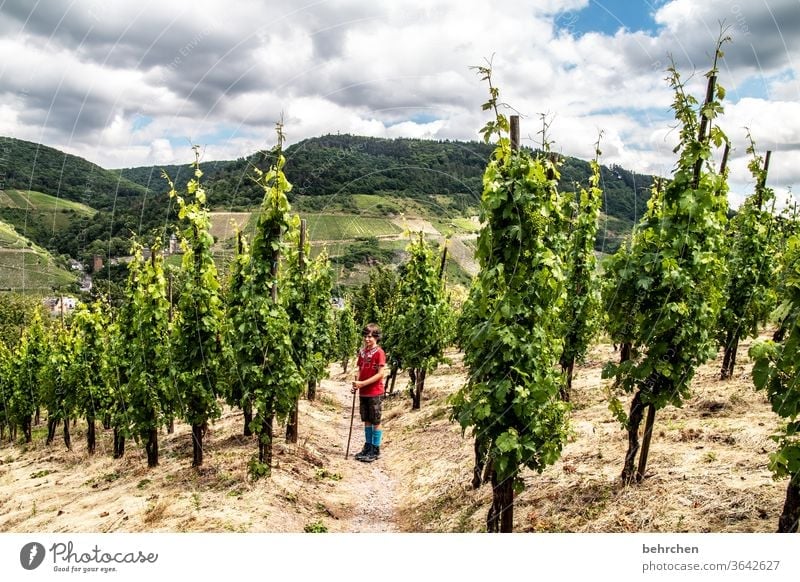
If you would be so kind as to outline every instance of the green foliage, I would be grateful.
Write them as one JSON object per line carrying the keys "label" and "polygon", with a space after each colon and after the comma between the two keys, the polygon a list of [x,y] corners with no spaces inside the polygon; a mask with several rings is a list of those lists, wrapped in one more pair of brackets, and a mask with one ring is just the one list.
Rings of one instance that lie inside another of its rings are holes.
{"label": "green foliage", "polygon": [[[718,341],[721,346],[735,348],[740,338],[754,337],[765,323],[776,302],[776,296],[772,284],[776,278],[773,258],[778,252],[774,242],[774,192],[765,186],[766,178],[762,158],[755,153],[755,146],[752,142],[748,150],[754,157],[749,166],[756,183],[754,194],[747,198],[730,224],[727,260],[729,274],[725,291],[725,303],[717,323]],[[773,208],[768,207],[773,201]]]}
{"label": "green foliage", "polygon": [[48,355],[48,346],[47,333],[41,318],[37,310],[29,325],[24,331],[20,342],[14,351],[11,366],[12,373],[11,378],[13,389],[9,405],[10,419],[16,425],[22,427],[27,442],[31,440],[31,419],[40,401],[40,389],[45,371]]}
{"label": "green foliage", "polygon": [[637,228],[631,245],[612,259],[605,271],[616,277],[616,296],[609,314],[612,339],[631,342],[634,351],[631,359],[621,363],[608,363],[603,377],[616,376],[620,387],[628,392],[639,390],[643,404],[653,404],[658,410],[669,404],[680,406],[689,393],[690,382],[697,366],[716,355],[714,328],[722,303],[725,266],[722,254],[727,206],[727,185],[725,176],[717,173],[712,165],[711,147],[722,143],[724,136],[714,125],[704,136],[697,125],[704,127],[723,109],[716,99],[701,108],[707,119],[698,123],[699,108],[695,99],[686,94],[678,72],[673,66],[670,70],[670,81],[675,93],[674,109],[677,120],[681,124],[678,165],[671,180],[650,201],[648,211]]}
{"label": "green foliage", "polygon": [[328,528],[321,521],[317,520],[317,521],[304,525],[304,533],[328,533]]}
{"label": "green foliage", "polygon": [[269,465],[259,461],[257,456],[253,456],[248,463],[248,474],[253,481],[257,480],[263,477],[268,477],[271,473],[271,469]]}
{"label": "green foliage", "polygon": [[786,294],[783,298],[787,307],[786,311],[795,314],[788,326],[789,332],[784,342],[776,343],[772,341],[758,342],[751,347],[749,354],[754,363],[752,374],[754,383],[757,389],[765,391],[775,413],[785,420],[780,432],[772,437],[778,444],[778,449],[770,455],[770,468],[776,478],[789,477],[797,484],[800,479],[800,387],[797,382],[800,375],[800,322],[795,315],[800,307],[800,237],[795,236],[788,240],[787,257]]}
{"label": "green foliage", "polygon": [[144,259],[141,245],[135,244],[133,250],[134,259],[129,266],[129,277],[124,304],[120,311],[118,328],[121,356],[118,362],[124,369],[125,381],[120,385],[121,391],[117,396],[125,411],[125,419],[130,423],[133,434],[146,439],[172,416],[176,400],[174,387],[170,378],[169,303],[167,296],[167,285],[163,267],[163,259],[157,247],[153,248],[149,259]]}
{"label": "green foliage", "polygon": [[36,191],[79,203],[100,211],[92,215],[77,212],[56,229],[52,228],[52,215],[49,229],[41,222],[33,233],[37,242],[49,250],[79,258],[82,250],[93,241],[99,240],[107,244],[111,238],[119,237],[126,240],[125,247],[129,249],[131,234],[144,233],[163,227],[165,218],[173,219],[174,215],[167,200],[153,195],[148,188],[132,182],[118,171],[106,170],[83,159],[43,145],[6,137],[1,137],[6,154],[4,165],[5,188]]}
{"label": "green foliage", "polygon": [[302,380],[294,360],[290,334],[290,323],[283,302],[272,299],[268,291],[278,284],[278,259],[285,246],[281,239],[290,227],[289,204],[285,194],[291,187],[282,170],[285,160],[281,150],[283,137],[279,127],[279,142],[276,148],[276,163],[266,172],[257,171],[257,181],[265,193],[249,260],[243,261],[240,274],[242,281],[237,286],[231,299],[236,307],[233,313],[233,351],[244,387],[242,391],[252,400],[255,414],[253,429],[260,435],[260,452],[271,451],[269,432],[273,417],[283,418],[290,412],[303,387]]}
{"label": "green foliage", "polygon": [[[463,316],[465,362],[469,368],[468,383],[452,398],[453,416],[465,430],[470,426],[475,438],[486,445],[499,481],[515,478],[523,465],[539,472],[559,458],[567,434],[566,417],[567,405],[558,398],[563,379],[555,367],[563,350],[563,311],[565,299],[565,276],[563,263],[566,241],[566,199],[557,191],[557,168],[548,156],[532,157],[528,151],[512,151],[505,116],[497,112],[497,93],[491,89],[491,97],[484,109],[495,109],[495,120],[484,128],[484,137],[498,136],[498,142],[484,174],[481,219],[484,225],[478,239],[477,256],[481,269],[473,285]],[[489,69],[480,69],[486,79],[491,83]]]}
{"label": "green foliage", "polygon": [[[383,265],[378,265],[370,270],[368,282],[361,285],[354,294],[353,299],[354,318],[358,326],[362,327],[371,322],[378,324],[383,329],[389,325],[395,304],[395,297],[398,284],[398,277],[396,272],[390,268]],[[387,350],[389,345],[384,339],[383,347]]]}
{"label": "green foliage", "polygon": [[443,282],[438,278],[439,260],[420,232],[410,243],[406,250],[409,256],[408,261],[400,268],[401,274],[396,293],[395,307],[385,332],[390,348],[392,356],[396,358],[408,369],[431,371],[443,360],[444,348],[452,342],[452,328],[447,327],[451,322],[448,303]]}
{"label": "green foliage", "polygon": [[13,353],[0,338],[0,438],[1,440],[4,429],[11,424],[11,418],[10,403],[14,388],[12,379]]}
{"label": "green foliage", "polygon": [[351,269],[357,265],[380,264],[386,264],[391,263],[397,253],[389,249],[381,248],[378,239],[374,237],[366,237],[355,241],[344,246],[339,255],[332,258],[331,260],[334,264],[342,266],[347,269]]}
{"label": "green foliage", "polygon": [[582,361],[591,342],[598,331],[600,319],[600,298],[594,249],[594,242],[596,238],[597,224],[603,193],[599,186],[600,180],[600,165],[595,159],[592,163],[593,172],[589,189],[581,188],[574,212],[574,223],[570,235],[568,260],[566,269],[567,279],[567,303],[565,311],[567,322],[567,328],[564,339],[564,350],[560,359],[562,367],[566,368],[576,361]]}
{"label": "green foliage", "polygon": [[286,248],[287,258],[282,297],[291,323],[290,331],[295,361],[301,373],[307,380],[318,381],[323,377],[331,348],[332,330],[331,293],[333,274],[325,249],[313,259],[309,259],[311,250],[310,244],[306,238],[302,254],[299,250],[300,236],[299,219],[293,223],[294,228],[290,231]]}
{"label": "green foliage", "polygon": [[230,265],[228,289],[226,297],[226,316],[223,322],[223,329],[227,339],[223,344],[224,348],[225,373],[225,384],[227,388],[225,395],[226,401],[229,405],[243,408],[247,406],[252,396],[240,370],[240,358],[247,358],[247,344],[245,338],[240,337],[239,325],[245,322],[248,317],[246,311],[248,304],[248,284],[246,273],[250,258],[249,248],[242,232],[237,230],[235,237],[237,241],[234,258]]}
{"label": "green foliage", "polygon": [[47,337],[46,357],[41,376],[41,383],[39,387],[39,402],[48,412],[48,419],[64,420],[70,418],[77,404],[77,397],[78,385],[74,382],[75,378],[70,372],[72,364],[75,360],[73,337],[69,329],[60,325],[51,330]]}
{"label": "green foliage", "polygon": [[80,303],[72,317],[70,329],[73,339],[73,360],[69,372],[72,384],[76,386],[78,411],[84,414],[89,420],[112,412],[113,404],[112,383],[114,378],[111,363],[111,354],[109,349],[111,320],[107,304],[97,300],[90,307]]}
{"label": "green foliage", "polygon": [[353,356],[358,348],[360,341],[360,330],[357,326],[354,318],[354,314],[351,302],[348,297],[345,301],[344,307],[335,313],[335,335],[332,347],[333,351],[333,357],[338,361],[342,363],[342,367],[346,371],[347,367],[347,363]]}
{"label": "green foliage", "polygon": [[40,318],[44,313],[40,298],[14,293],[0,293],[0,339],[8,348],[13,350],[21,339],[23,331],[32,321],[37,312]]}
{"label": "green foliage", "polygon": [[172,372],[178,397],[181,402],[181,412],[187,422],[193,426],[202,426],[221,415],[221,409],[217,401],[219,380],[223,354],[223,341],[222,322],[224,313],[217,271],[211,252],[213,238],[209,231],[211,225],[206,207],[206,194],[200,183],[199,152],[195,146],[194,177],[188,182],[186,196],[179,195],[169,179],[170,197],[176,199],[178,206],[178,216],[182,223],[181,242],[183,249],[182,270],[182,283],[178,300],[178,315],[172,329]]}

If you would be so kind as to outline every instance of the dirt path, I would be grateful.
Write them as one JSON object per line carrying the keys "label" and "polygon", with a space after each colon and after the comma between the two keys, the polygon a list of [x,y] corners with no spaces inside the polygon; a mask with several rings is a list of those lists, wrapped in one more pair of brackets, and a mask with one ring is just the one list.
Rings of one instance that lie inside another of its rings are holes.
{"label": "dirt path", "polygon": [[391,447],[382,447],[382,457],[373,463],[365,463],[355,460],[354,455],[361,450],[364,442],[363,423],[359,419],[358,402],[356,398],[352,434],[348,458],[344,459],[350,427],[351,412],[353,408],[353,400],[349,390],[350,373],[337,375],[323,383],[321,389],[333,395],[337,400],[341,410],[336,429],[336,433],[339,439],[330,452],[331,466],[344,477],[339,487],[342,500],[352,506],[352,512],[347,517],[348,524],[341,524],[341,530],[355,533],[362,532],[397,532],[395,504],[396,492],[396,482],[391,469],[392,458]]}

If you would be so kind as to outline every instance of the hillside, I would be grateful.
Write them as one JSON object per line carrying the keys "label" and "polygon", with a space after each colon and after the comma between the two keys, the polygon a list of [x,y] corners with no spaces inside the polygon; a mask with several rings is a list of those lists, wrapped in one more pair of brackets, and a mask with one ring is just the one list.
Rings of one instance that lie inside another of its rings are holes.
{"label": "hillside", "polygon": [[[208,428],[205,465],[199,470],[191,469],[191,435],[187,426],[179,422],[173,435],[160,434],[161,465],[148,470],[142,447],[131,443],[122,460],[111,459],[111,432],[99,430],[97,455],[86,454],[84,421],[72,428],[73,450],[67,451],[59,439],[49,447],[44,444],[46,424],[35,427],[32,445],[0,443],[0,530],[7,532],[482,532],[492,492],[488,486],[471,489],[473,440],[462,437],[460,428],[448,419],[447,397],[466,381],[460,353],[450,352],[453,361],[429,376],[420,411],[411,412],[408,397],[402,393],[407,377],[399,378],[396,395],[385,401],[384,436],[381,459],[369,465],[352,459],[364,439],[356,425],[348,460],[344,460],[350,417],[349,375],[333,364],[315,402],[300,401],[300,440],[297,446],[276,442],[272,477],[254,481],[247,476],[247,462],[257,451],[255,437],[241,437],[242,413],[226,408],[223,418]],[[778,420],[763,395],[753,391],[747,354],[750,341],[741,344],[736,373],[731,381],[718,381],[719,359],[700,368],[693,384],[693,395],[681,409],[668,408],[657,415],[646,480],[638,486],[620,487],[619,474],[627,444],[626,434],[608,412],[601,367],[606,361],[619,355],[604,343],[592,348],[586,364],[577,368],[570,436],[559,461],[540,474],[527,470],[521,475],[526,488],[516,498],[514,517],[516,532],[640,533],[645,532],[775,532],[787,484],[773,480],[766,463],[776,444],[769,438]]]}
{"label": "hillside", "polygon": [[72,226],[81,221],[90,219],[96,214],[95,210],[83,204],[48,195],[37,191],[7,189],[0,191],[0,219],[13,226],[22,235],[43,246],[51,246],[52,241],[62,232],[70,230]]}
{"label": "hillside", "polygon": [[[392,212],[391,208],[425,218],[458,218],[476,214],[482,188],[482,174],[494,146],[481,142],[439,141],[416,139],[386,139],[347,135],[327,135],[302,141],[287,147],[285,172],[293,188],[289,198],[296,210],[311,212],[333,211],[351,214],[363,213],[356,196],[377,195],[388,201],[382,211]],[[267,151],[231,161],[211,161],[200,164],[210,204],[222,211],[245,211],[258,206],[263,194],[250,178],[252,165],[265,169],[271,157]],[[645,209],[652,181],[652,176],[637,176],[619,166],[601,168],[602,186],[605,192],[603,211],[614,224],[604,238],[598,238],[598,250],[612,250],[616,248],[620,234],[629,230]],[[572,192],[578,184],[586,185],[591,172],[589,163],[574,157],[563,156],[559,189]],[[138,167],[118,170],[124,178],[156,191],[164,188],[159,167]],[[163,167],[177,184],[182,184],[191,177],[189,165]]]}
{"label": "hillside", "polygon": [[125,203],[135,198],[139,198],[147,191],[143,187],[121,177],[118,172],[104,169],[84,159],[44,145],[8,137],[2,137],[3,144],[7,151],[2,163],[6,189],[34,190],[46,193],[61,199],[79,202],[96,209],[111,210],[115,203]]}
{"label": "hillside", "polygon": [[[308,218],[314,242],[325,241],[341,273],[354,274],[353,283],[361,276],[352,266],[398,261],[405,245],[399,238],[406,222],[420,220],[433,226],[432,237],[455,236],[454,249],[463,260],[449,264],[455,278],[466,283],[473,268],[469,251],[481,189],[482,174],[493,146],[478,142],[439,141],[412,139],[384,139],[345,135],[329,135],[305,140],[286,148],[286,172],[293,187],[289,197],[293,210]],[[87,264],[93,255],[112,256],[128,255],[132,235],[147,239],[177,221],[159,166],[107,170],[85,160],[42,145],[11,138],[2,138],[9,155],[1,160],[6,190],[0,198],[0,219],[12,224],[35,244],[55,254],[68,255]],[[637,176],[621,168],[602,168],[605,207],[596,243],[597,251],[614,252],[644,208],[652,178]],[[270,152],[257,152],[244,159],[202,162],[203,180],[211,206],[230,217],[257,209],[264,192],[251,180],[252,166],[268,167]],[[561,167],[561,190],[570,191],[587,182],[590,170],[588,162],[566,156]],[[191,176],[189,163],[163,167],[180,189]],[[232,230],[218,219],[216,230],[223,241]],[[244,213],[237,216],[240,223],[248,223]]]}
{"label": "hillside", "polygon": [[165,220],[175,219],[167,196],[155,195],[146,188],[121,177],[118,172],[104,169],[84,159],[44,145],[8,137],[1,137],[5,155],[0,162],[0,172],[3,176],[5,190],[35,191],[49,195],[59,200],[76,202],[98,211],[94,216],[78,215],[62,228],[30,232],[31,238],[38,244],[56,253],[67,254],[77,259],[93,241],[99,240],[102,247],[129,247],[131,234],[145,234],[157,227],[163,227]]}
{"label": "hillside", "polygon": [[58,264],[48,252],[17,232],[14,227],[0,220],[0,291],[39,292],[51,292],[53,288],[62,288],[77,282],[77,276]]}

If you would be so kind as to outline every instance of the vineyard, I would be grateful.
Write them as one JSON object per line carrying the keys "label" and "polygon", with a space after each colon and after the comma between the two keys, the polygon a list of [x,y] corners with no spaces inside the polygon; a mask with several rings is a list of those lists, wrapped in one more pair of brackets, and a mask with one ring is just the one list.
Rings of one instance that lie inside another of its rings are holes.
{"label": "vineyard", "polygon": [[[180,266],[164,258],[166,230],[135,244],[122,299],[81,305],[71,317],[47,318],[23,299],[4,298],[0,369],[0,499],[5,529],[136,531],[766,531],[797,532],[800,518],[800,393],[797,388],[800,298],[800,231],[793,207],[777,211],[774,193],[767,185],[771,152],[762,155],[751,139],[748,149],[754,192],[730,219],[727,180],[730,143],[720,124],[724,111],[717,65],[727,38],[718,39],[703,99],[692,97],[674,65],[668,71],[679,135],[674,173],[654,182],[646,211],[620,250],[599,264],[594,250],[602,208],[602,134],[597,137],[590,179],[569,192],[558,189],[560,157],[549,148],[547,119],[542,118],[541,151],[520,147],[519,116],[506,116],[490,65],[475,68],[490,90],[482,109],[493,115],[480,132],[495,148],[485,168],[471,283],[467,295],[448,283],[448,240],[432,243],[433,224],[412,220],[400,268],[372,264],[366,280],[334,297],[334,262],[325,249],[313,249],[309,240],[357,238],[369,232],[395,237],[401,227],[387,218],[295,214],[290,205],[281,123],[268,170],[253,168],[253,182],[264,192],[260,210],[231,239],[235,256],[222,268],[215,262],[212,218],[196,146],[194,172],[184,188],[163,174],[179,219],[173,231],[183,249]],[[347,462],[351,365],[365,324],[379,323],[387,357],[385,415],[387,454],[372,465]],[[459,238],[458,255],[472,249]],[[385,202],[361,198],[360,205]]]}
{"label": "vineyard", "polygon": [[[453,365],[443,365],[429,377],[421,410],[412,414],[405,398],[387,399],[386,448],[380,464],[365,465],[344,457],[349,423],[349,374],[342,374],[340,365],[334,363],[314,402],[301,401],[300,424],[305,435],[297,445],[279,444],[270,480],[251,481],[241,460],[249,457],[253,441],[241,435],[241,413],[226,409],[208,433],[206,466],[198,472],[187,465],[191,447],[189,428],[179,422],[173,435],[164,435],[164,456],[158,468],[148,470],[143,452],[133,449],[121,460],[111,459],[111,435],[101,430],[94,457],[77,444],[72,451],[45,445],[41,426],[31,446],[3,447],[0,457],[0,526],[4,531],[105,532],[299,532],[316,527],[331,532],[481,532],[492,492],[471,487],[473,446],[448,419],[447,399],[467,377],[458,352],[448,352]],[[615,355],[610,344],[600,344],[591,350],[586,364],[575,368],[573,430],[560,461],[542,475],[523,472],[526,489],[520,494],[515,515],[515,532],[771,532],[781,509],[784,484],[773,479],[766,463],[776,420],[764,398],[752,389],[745,347],[733,381],[718,381],[720,358],[699,370],[694,397],[681,409],[668,411],[655,442],[649,477],[638,487],[623,488],[617,479],[626,435],[608,413],[601,375],[602,363]],[[73,432],[76,443],[83,438],[85,429],[81,422]]]}

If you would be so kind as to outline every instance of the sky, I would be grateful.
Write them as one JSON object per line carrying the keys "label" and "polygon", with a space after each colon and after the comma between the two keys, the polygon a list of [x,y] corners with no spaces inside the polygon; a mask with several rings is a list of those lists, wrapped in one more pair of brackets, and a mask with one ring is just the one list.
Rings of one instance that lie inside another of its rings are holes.
{"label": "sky", "polygon": [[42,143],[85,158],[106,168],[192,162],[192,144],[201,145],[204,161],[234,159],[275,145],[275,123],[282,118],[288,145],[309,137],[338,132],[383,137],[477,140],[488,115],[481,109],[489,90],[473,68],[490,62],[501,100],[520,114],[524,144],[540,146],[543,114],[553,150],[590,160],[601,130],[601,164],[618,164],[635,172],[668,176],[674,167],[677,136],[665,70],[674,61],[692,94],[701,100],[721,25],[732,38],[719,65],[719,82],[727,92],[720,124],[732,142],[731,201],[735,207],[753,188],[747,165],[748,130],[760,154],[773,149],[768,183],[783,201],[797,187],[800,165],[800,0],[493,0],[257,0],[217,1],[0,0],[0,135]]}

